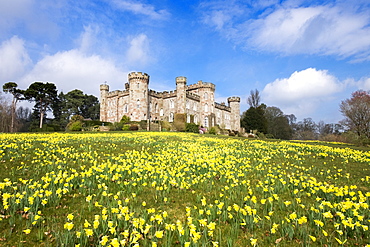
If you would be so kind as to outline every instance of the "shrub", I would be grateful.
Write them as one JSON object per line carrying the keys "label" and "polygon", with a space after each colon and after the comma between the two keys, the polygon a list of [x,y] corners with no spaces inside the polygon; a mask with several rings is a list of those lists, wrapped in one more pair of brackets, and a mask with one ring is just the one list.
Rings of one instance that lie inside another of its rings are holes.
{"label": "shrub", "polygon": [[78,120],[78,121],[73,122],[68,126],[68,130],[71,131],[81,131],[82,129],[82,122]]}
{"label": "shrub", "polygon": [[139,128],[140,127],[136,124],[131,124],[129,128],[129,130],[133,131],[137,131]]}
{"label": "shrub", "polygon": [[123,115],[120,121],[121,123],[126,124],[124,123],[129,123],[130,121],[130,117],[129,117],[125,115]]}
{"label": "shrub", "polygon": [[174,125],[176,130],[179,131],[183,131],[181,132],[185,131],[186,127],[186,114],[180,113],[176,113],[174,116]]}
{"label": "shrub", "polygon": [[194,123],[186,123],[185,126],[186,126],[185,129],[186,132],[199,133],[199,125],[198,125]]}
{"label": "shrub", "polygon": [[208,132],[210,134],[216,135],[217,134],[216,131],[215,127],[211,127]]}
{"label": "shrub", "polygon": [[139,124],[140,125],[140,129],[146,130],[147,128],[147,120],[141,120]]}
{"label": "shrub", "polygon": [[229,136],[235,136],[235,133],[232,131],[230,131],[229,134]]}
{"label": "shrub", "polygon": [[130,125],[128,124],[124,124],[122,130],[125,131],[129,131],[130,129]]}
{"label": "shrub", "polygon": [[171,128],[171,124],[167,121],[166,122],[165,120],[161,122],[161,127],[163,131],[168,130],[172,129]]}

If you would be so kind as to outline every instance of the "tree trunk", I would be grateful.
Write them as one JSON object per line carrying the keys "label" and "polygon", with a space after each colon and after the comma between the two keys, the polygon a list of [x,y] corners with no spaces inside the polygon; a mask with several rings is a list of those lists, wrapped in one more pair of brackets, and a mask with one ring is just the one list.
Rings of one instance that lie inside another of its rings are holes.
{"label": "tree trunk", "polygon": [[39,128],[42,129],[43,123],[44,109],[43,110],[42,100],[40,100],[40,124]]}

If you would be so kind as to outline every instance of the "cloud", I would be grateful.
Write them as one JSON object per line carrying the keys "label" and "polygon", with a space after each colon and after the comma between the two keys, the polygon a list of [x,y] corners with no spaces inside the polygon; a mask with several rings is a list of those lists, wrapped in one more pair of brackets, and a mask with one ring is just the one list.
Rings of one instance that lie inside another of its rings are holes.
{"label": "cloud", "polygon": [[[291,1],[283,1],[280,5],[273,1],[266,2],[266,6],[242,4],[238,2],[234,1],[230,4],[221,5],[219,1],[214,1],[212,6],[209,2],[200,5],[201,10],[205,12],[202,18],[202,22],[213,27],[223,35],[248,49],[252,48],[263,51],[274,52],[286,55],[297,54],[307,54],[332,55],[342,58],[346,58],[351,57],[353,61],[357,61],[370,60],[370,18],[368,5],[359,3],[355,3],[350,6],[341,2],[323,5],[299,6],[296,2],[293,6]],[[208,10],[206,6],[211,6]]]}
{"label": "cloud", "polygon": [[155,10],[155,8],[153,5],[140,3],[139,1],[134,1],[128,0],[130,1],[124,0],[113,0],[112,3],[119,9],[123,11],[127,11],[132,12],[132,13],[146,16],[154,20],[163,20],[168,19],[169,15],[170,15],[168,11],[166,10]]}
{"label": "cloud", "polygon": [[99,85],[107,81],[113,89],[118,88],[123,88],[123,83],[126,82],[127,72],[123,72],[123,70],[115,66],[114,62],[104,59],[97,55],[87,55],[78,50],[75,49],[63,52],[59,52],[53,55],[46,56],[35,65],[31,72],[24,76],[21,80],[23,83],[24,87],[27,87],[32,83],[36,81],[48,82],[52,82],[56,84],[59,91],[67,92],[76,88],[81,90],[85,93],[99,96]]}
{"label": "cloud", "polygon": [[3,42],[0,47],[0,81],[2,82],[15,81],[15,83],[18,79],[26,70],[32,63],[32,62],[25,47],[25,42],[21,39],[14,35],[12,38]]}
{"label": "cloud", "polygon": [[278,79],[273,82],[266,85],[262,92],[263,101],[268,105],[274,105],[280,107],[284,112],[288,114],[292,113],[298,115],[296,117],[307,116],[315,110],[322,103],[332,99],[335,93],[338,93],[344,89],[344,85],[335,77],[331,75],[325,70],[317,70],[314,68],[307,68],[309,69],[294,72],[289,78]]}
{"label": "cloud", "polygon": [[370,91],[370,79],[369,77],[365,78],[366,77],[362,78],[361,78],[358,83],[359,84],[359,88],[366,91]]}
{"label": "cloud", "polygon": [[139,34],[131,39],[130,43],[130,47],[128,49],[126,55],[128,65],[129,63],[131,66],[140,65],[138,66],[143,66],[152,60],[149,54],[150,51],[149,46],[149,41],[148,37],[144,34]]}

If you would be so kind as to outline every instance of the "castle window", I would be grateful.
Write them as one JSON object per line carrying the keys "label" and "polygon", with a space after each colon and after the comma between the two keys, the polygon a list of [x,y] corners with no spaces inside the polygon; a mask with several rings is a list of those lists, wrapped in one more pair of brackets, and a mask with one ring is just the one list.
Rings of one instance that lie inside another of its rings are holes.
{"label": "castle window", "polygon": [[128,104],[125,104],[124,107],[124,112],[127,113],[128,113]]}
{"label": "castle window", "polygon": [[207,100],[208,98],[208,93],[206,91],[204,94],[204,99]]}
{"label": "castle window", "polygon": [[197,115],[194,115],[194,123],[197,124],[198,124],[198,119]]}
{"label": "castle window", "polygon": [[174,118],[174,114],[171,112],[169,116],[169,122],[173,122]]}
{"label": "castle window", "polygon": [[197,103],[194,102],[193,110],[196,111],[197,111]]}
{"label": "castle window", "polygon": [[137,89],[139,89],[139,85],[140,85],[138,81],[137,85]]}
{"label": "castle window", "polygon": [[163,116],[164,114],[162,107],[160,110],[160,116]]}
{"label": "castle window", "polygon": [[208,127],[208,118],[207,115],[204,119],[204,127]]}
{"label": "castle window", "polygon": [[190,114],[187,114],[187,123],[190,123]]}
{"label": "castle window", "polygon": [[137,108],[140,108],[140,100],[138,98],[137,103]]}
{"label": "castle window", "polygon": [[174,108],[174,101],[172,100],[170,100],[170,108]]}
{"label": "castle window", "polygon": [[205,112],[208,112],[208,104],[205,104]]}
{"label": "castle window", "polygon": [[158,113],[158,104],[156,102],[155,107],[155,113]]}
{"label": "castle window", "polygon": [[186,109],[190,109],[190,103],[188,99],[186,102]]}

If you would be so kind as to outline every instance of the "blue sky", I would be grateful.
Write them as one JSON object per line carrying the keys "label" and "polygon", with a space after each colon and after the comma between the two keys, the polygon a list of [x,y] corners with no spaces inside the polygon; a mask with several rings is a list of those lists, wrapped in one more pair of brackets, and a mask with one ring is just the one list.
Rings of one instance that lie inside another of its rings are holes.
{"label": "blue sky", "polygon": [[223,0],[194,1],[188,0],[159,0],[155,1],[141,0],[55,0],[51,1],[35,0],[0,0],[0,83],[15,81],[23,90],[34,81],[54,82],[60,91],[67,92],[76,88],[99,97],[99,85],[107,81],[111,90],[122,90],[127,79],[127,74],[132,71],[146,72],[151,76],[150,88],[159,91],[175,89],[175,77],[186,76],[190,85],[200,80],[216,84],[216,102],[226,101],[228,96],[241,96],[241,113],[248,108],[247,98],[251,90],[258,89],[262,95],[262,101],[269,106],[277,106],[287,114],[295,114],[299,120],[310,117],[317,121],[336,122],[342,119],[339,109],[340,101],[350,97],[351,92],[359,89],[370,90],[370,0],[314,1],[289,0],[285,1],[267,0],[263,1]]}

